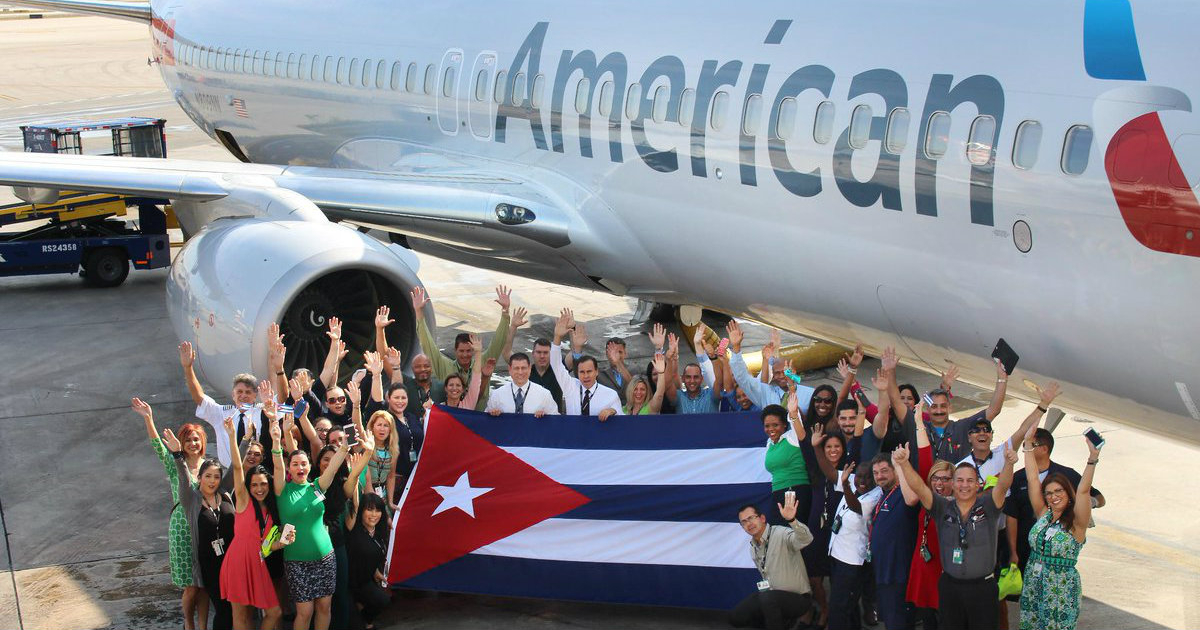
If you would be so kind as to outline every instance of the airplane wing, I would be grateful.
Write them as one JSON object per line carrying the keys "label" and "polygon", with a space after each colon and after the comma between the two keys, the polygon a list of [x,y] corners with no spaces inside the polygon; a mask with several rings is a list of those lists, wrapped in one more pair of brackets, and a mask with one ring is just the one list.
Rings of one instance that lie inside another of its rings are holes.
{"label": "airplane wing", "polygon": [[152,12],[149,2],[129,2],[94,0],[22,0],[18,2],[0,2],[0,4],[20,6],[118,18],[149,23],[152,19]]}
{"label": "airplane wing", "polygon": [[441,169],[437,172],[382,173],[321,167],[268,165],[186,160],[0,152],[0,184],[46,192],[65,190],[122,194],[170,199],[183,228],[191,234],[218,218],[243,217],[312,221],[341,220],[442,240],[448,233],[472,230],[471,242],[502,248],[505,241],[528,248],[531,241],[555,250],[569,244],[570,212],[534,183],[509,176],[458,169]]}

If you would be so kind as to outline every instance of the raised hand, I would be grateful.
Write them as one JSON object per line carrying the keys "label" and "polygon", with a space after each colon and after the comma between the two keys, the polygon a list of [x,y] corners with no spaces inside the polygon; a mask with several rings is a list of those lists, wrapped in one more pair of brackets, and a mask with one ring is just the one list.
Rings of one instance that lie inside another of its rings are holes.
{"label": "raised hand", "polygon": [[394,370],[402,369],[402,356],[399,349],[389,346],[384,351],[384,358],[387,364]]}
{"label": "raised hand", "polygon": [[348,353],[348,349],[344,341],[338,340],[334,343],[336,343],[338,347],[337,349],[338,353],[338,360],[341,361]]}
{"label": "raised hand", "polygon": [[422,315],[424,307],[431,302],[423,287],[415,287],[410,293],[412,304],[416,317],[420,318]]}
{"label": "raised hand", "polygon": [[798,396],[796,394],[796,386],[795,382],[788,378],[788,386],[787,407],[789,414],[789,418],[799,418],[800,416]]}
{"label": "raised hand", "polygon": [[480,356],[483,351],[483,345],[482,340],[479,335],[475,334],[469,334],[470,344],[473,349],[475,356]]}
{"label": "raised hand", "polygon": [[862,343],[856,345],[852,353],[848,357],[848,363],[855,371],[861,363],[864,357],[864,353]]}
{"label": "raised hand", "polygon": [[732,351],[740,354],[742,344],[744,340],[744,334],[736,320],[730,320],[726,327],[726,330]]}
{"label": "raised hand", "polygon": [[272,385],[270,379],[263,379],[259,381],[258,388],[258,395],[260,402],[265,403],[269,400],[273,402],[275,398],[274,394],[274,390]]}
{"label": "raised hand", "polygon": [[223,419],[223,427],[225,431],[230,438],[231,444],[236,440],[234,440],[235,432],[235,427],[233,419],[233,414]]}
{"label": "raised hand", "polygon": [[146,419],[152,419],[152,411],[150,405],[139,398],[136,397],[131,399],[131,407],[134,412]]}
{"label": "raised hand", "polygon": [[871,382],[877,391],[886,391],[888,387],[889,381],[888,377],[885,371],[881,369],[882,370],[877,370],[875,375],[872,379]]}
{"label": "raised hand", "polygon": [[390,307],[386,305],[382,305],[377,309],[374,321],[375,328],[378,329],[385,328],[396,321],[390,317]]}
{"label": "raised hand", "polygon": [[794,492],[786,492],[783,504],[777,504],[780,515],[785,521],[791,521],[795,519],[798,506],[797,503],[797,499]]}
{"label": "raised hand", "polygon": [[511,304],[511,296],[512,292],[509,288],[502,284],[500,284],[495,289],[497,296],[495,302],[500,305],[501,309],[504,311],[509,311]]}
{"label": "raised hand", "polygon": [[297,401],[301,400],[304,391],[301,386],[300,379],[298,378],[293,378],[288,381],[290,395],[293,401]]}
{"label": "raised hand", "polygon": [[586,344],[589,338],[585,325],[577,322],[574,328],[571,332],[571,339],[572,345],[576,352],[580,352]]}
{"label": "raised hand", "polygon": [[838,374],[842,377],[843,380],[848,379],[851,375],[850,366],[845,357],[839,360],[836,370],[837,369]]}
{"label": "raised hand", "polygon": [[179,440],[170,429],[164,429],[162,432],[163,439],[162,440],[165,447],[170,451],[174,453],[180,452],[182,447]]}
{"label": "raised hand", "polygon": [[517,307],[512,310],[512,313],[510,319],[510,330],[514,331],[527,324],[528,320],[526,318],[528,310],[522,307]]}
{"label": "raised hand", "polygon": [[621,362],[617,348],[618,348],[617,344],[610,341],[606,345],[605,349],[606,353],[606,357],[610,365],[615,366]]}
{"label": "raised hand", "polygon": [[[271,415],[269,425],[269,433],[272,438],[272,444],[281,445],[282,431],[279,421]],[[282,447],[277,446],[278,449]]]}
{"label": "raised hand", "polygon": [[653,364],[655,372],[661,373],[666,371],[666,360],[665,355],[656,353],[653,358]]}
{"label": "raised hand", "polygon": [[781,333],[778,329],[772,328],[769,334],[769,343],[774,350],[778,351],[782,349]]}
{"label": "raised hand", "polygon": [[1011,447],[1010,443],[1006,441],[1004,445],[1005,451],[1005,460],[1008,465],[1013,465],[1017,463],[1018,459],[1018,453]]}
{"label": "raised hand", "polygon": [[383,368],[383,360],[381,356],[378,352],[369,351],[364,354],[364,360],[366,369],[375,376],[379,375]]}
{"label": "raised hand", "polygon": [[775,346],[769,342],[761,348],[760,352],[762,359],[764,365],[768,364],[773,357],[775,353]]}
{"label": "raised hand", "polygon": [[346,384],[345,391],[348,401],[355,407],[359,406],[361,399],[361,388],[357,382],[352,381]]}
{"label": "raised hand", "polygon": [[1089,452],[1089,460],[1094,461],[1098,459],[1100,454],[1100,449],[1093,444],[1090,439],[1089,440],[1085,434],[1084,438],[1086,442]]}
{"label": "raised hand", "polygon": [[857,466],[856,462],[851,461],[846,463],[839,476],[839,484],[845,483],[848,479],[849,475],[853,473]]}
{"label": "raised hand", "polygon": [[942,375],[941,384],[941,388],[945,390],[949,390],[957,379],[959,372],[958,366],[952,364]]}
{"label": "raised hand", "polygon": [[673,333],[669,333],[667,337],[668,344],[667,357],[677,358],[679,354],[679,338]]}
{"label": "raised hand", "polygon": [[909,462],[910,452],[906,444],[899,446],[891,453],[891,460],[894,468],[899,469],[903,464]]}
{"label": "raised hand", "polygon": [[695,327],[693,335],[693,348],[697,354],[701,354],[704,344],[705,333],[707,328],[702,322]]}
{"label": "raised hand", "polygon": [[196,354],[191,343],[187,341],[183,341],[178,347],[181,365],[186,368],[194,365]]}
{"label": "raised hand", "polygon": [[269,418],[275,418],[277,414],[277,404],[273,395],[268,398],[262,400],[262,414]]}
{"label": "raised hand", "polygon": [[881,366],[884,371],[894,371],[898,365],[898,357],[894,348],[890,346],[885,348],[881,356]]}
{"label": "raised hand", "polygon": [[554,331],[556,340],[559,340],[569,332],[573,322],[573,315],[569,309],[564,308],[560,310],[560,315],[556,321]]}
{"label": "raised hand", "polygon": [[650,340],[656,350],[661,350],[664,348],[666,337],[666,328],[661,324],[656,322],[653,326],[651,332],[647,333]]}
{"label": "raised hand", "polygon": [[813,434],[811,438],[811,442],[814,448],[820,447],[821,443],[825,436],[824,429],[821,424],[816,424],[813,429]]}
{"label": "raised hand", "polygon": [[296,379],[300,387],[300,390],[302,394],[310,391],[313,383],[313,379],[306,370],[299,373]]}
{"label": "raised hand", "polygon": [[494,371],[497,362],[497,358],[488,358],[484,363],[481,370],[481,387],[486,386],[490,378]]}
{"label": "raised hand", "polygon": [[326,333],[332,341],[340,341],[342,333],[342,323],[340,319],[336,317],[331,317],[329,320],[329,329]]}
{"label": "raised hand", "polygon": [[1049,382],[1040,392],[1041,407],[1047,408],[1061,392],[1059,384],[1056,382]]}

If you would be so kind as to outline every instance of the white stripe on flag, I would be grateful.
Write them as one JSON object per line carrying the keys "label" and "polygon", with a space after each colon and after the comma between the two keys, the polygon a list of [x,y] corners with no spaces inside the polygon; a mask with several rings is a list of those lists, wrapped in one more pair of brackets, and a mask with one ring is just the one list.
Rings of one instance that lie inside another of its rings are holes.
{"label": "white stripe on flag", "polygon": [[748,536],[736,522],[722,523],[548,519],[501,540],[474,550],[474,554],[558,561],[693,566],[725,568],[755,568],[750,556]]}
{"label": "white stripe on flag", "polygon": [[771,477],[764,467],[765,449],[761,447],[747,448],[656,450],[591,450],[530,447],[501,447],[558,482],[567,485],[714,485],[769,482]]}

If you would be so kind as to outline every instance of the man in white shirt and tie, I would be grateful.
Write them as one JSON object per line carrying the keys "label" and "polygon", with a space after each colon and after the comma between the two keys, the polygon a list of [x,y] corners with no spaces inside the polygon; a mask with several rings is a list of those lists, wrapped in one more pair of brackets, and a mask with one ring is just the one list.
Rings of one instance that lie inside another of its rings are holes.
{"label": "man in white shirt and tie", "polygon": [[529,380],[531,369],[531,359],[524,353],[519,352],[511,355],[508,360],[508,364],[511,383],[500,386],[491,390],[486,409],[490,415],[496,416],[502,413],[531,413],[536,417],[541,417],[547,414],[558,414],[557,404],[548,390],[540,385]]}
{"label": "man in white shirt and tie", "polygon": [[561,352],[558,348],[563,336],[570,330],[575,353],[581,352],[585,335],[582,325],[574,322],[573,315],[569,309],[564,308],[555,326],[555,335],[551,353],[551,367],[562,390],[566,415],[588,415],[597,416],[601,421],[605,421],[613,415],[622,414],[620,398],[616,391],[597,382],[598,364],[594,358],[585,356],[575,361],[575,366],[578,378],[571,376],[564,364]]}
{"label": "man in white shirt and tie", "polygon": [[272,448],[271,439],[262,422],[261,409],[257,404],[258,393],[257,389],[258,381],[252,374],[239,374],[234,377],[231,395],[234,405],[221,405],[205,393],[194,371],[195,352],[189,341],[179,345],[180,358],[189,392],[196,406],[196,417],[205,421],[213,427],[216,435],[217,458],[224,467],[231,464],[231,449],[238,445],[230,445],[223,427],[224,418],[232,416],[238,442],[249,433],[263,444],[264,450]]}

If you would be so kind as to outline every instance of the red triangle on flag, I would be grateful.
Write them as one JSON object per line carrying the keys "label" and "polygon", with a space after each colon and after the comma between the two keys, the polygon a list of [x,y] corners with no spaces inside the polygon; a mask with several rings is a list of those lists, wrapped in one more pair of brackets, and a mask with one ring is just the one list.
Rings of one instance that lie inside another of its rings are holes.
{"label": "red triangle on flag", "polygon": [[[390,583],[398,583],[589,502],[587,497],[555,481],[530,465],[473,432],[438,405],[431,409],[421,456],[395,521],[389,575]],[[466,495],[456,494],[474,513],[473,517],[466,508],[452,507],[446,497],[453,487],[463,488],[467,482],[472,490]]]}

